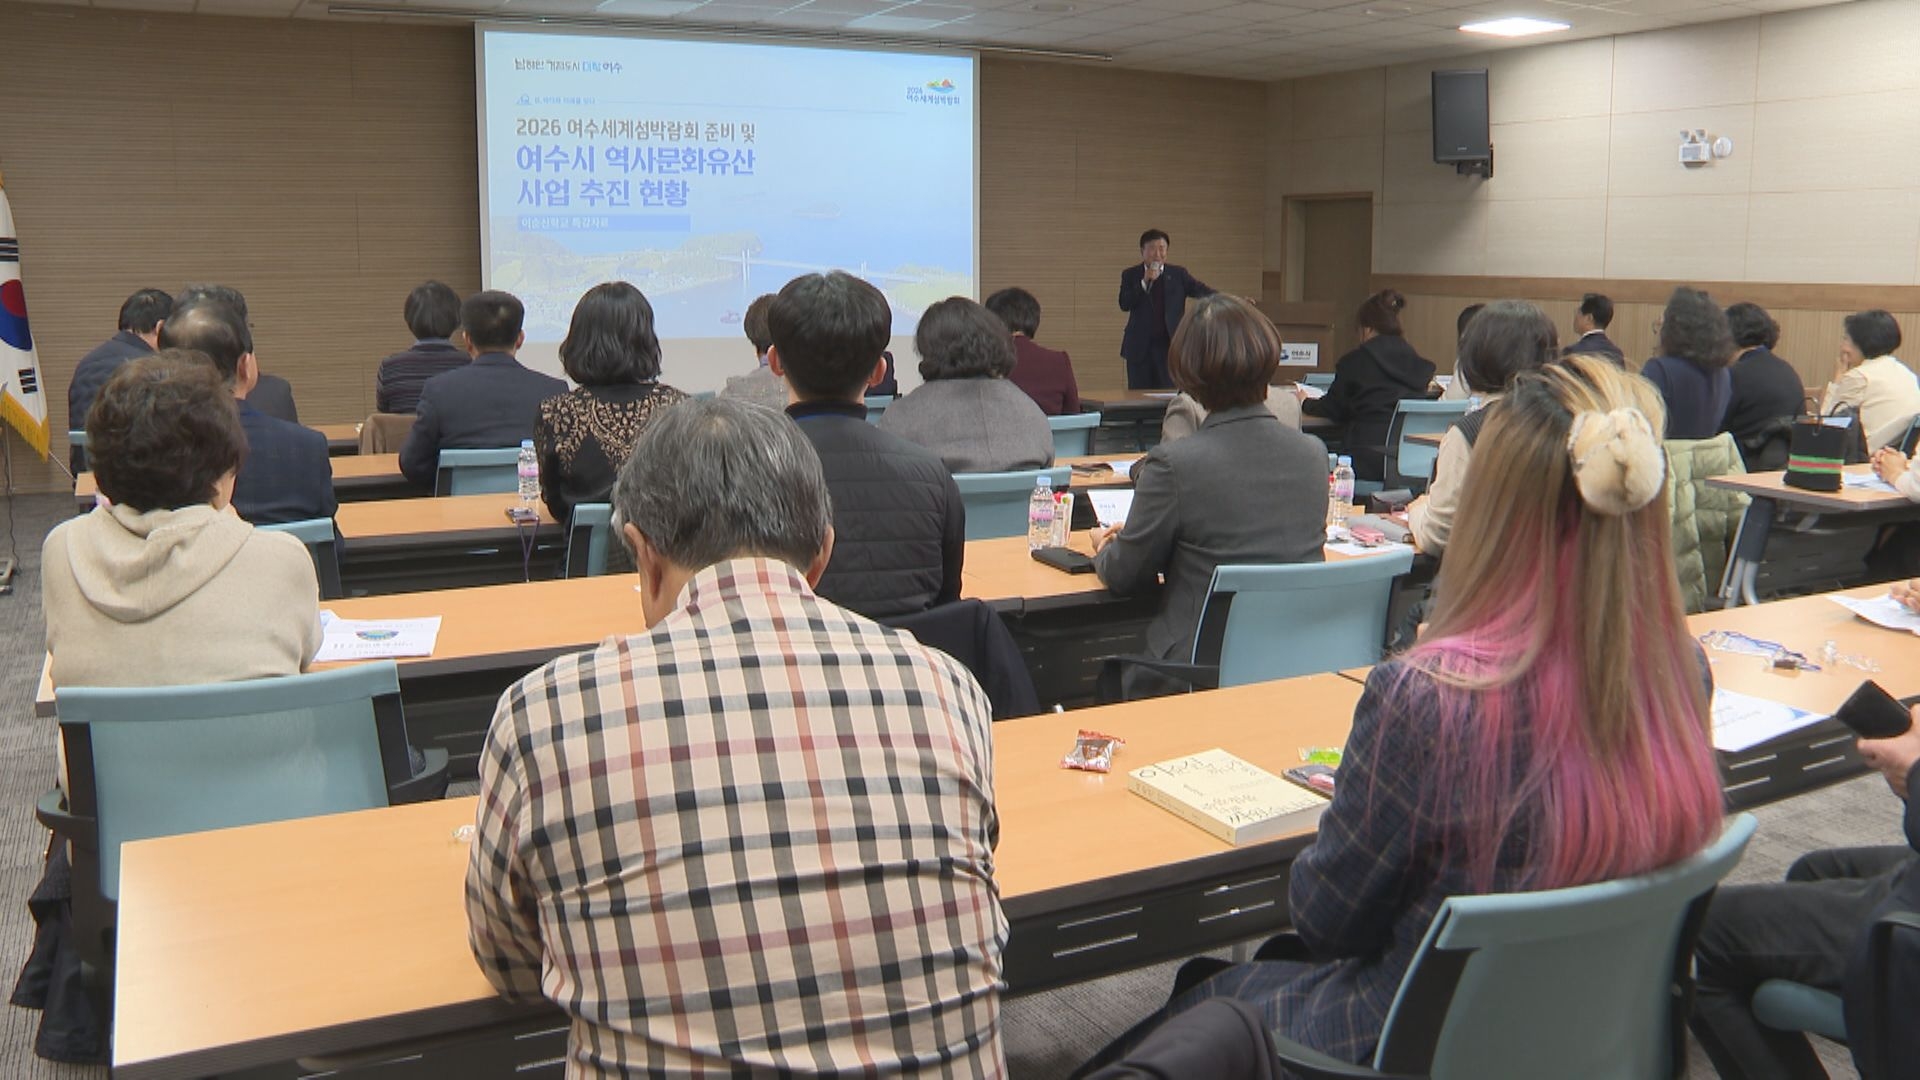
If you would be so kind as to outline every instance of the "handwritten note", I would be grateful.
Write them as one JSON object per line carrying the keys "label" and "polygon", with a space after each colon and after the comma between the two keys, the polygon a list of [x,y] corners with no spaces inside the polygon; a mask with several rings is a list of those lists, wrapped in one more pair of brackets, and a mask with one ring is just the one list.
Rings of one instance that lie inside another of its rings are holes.
{"label": "handwritten note", "polygon": [[1303,383],[1295,384],[1307,399],[1318,399],[1325,396],[1326,391],[1322,388]]}
{"label": "handwritten note", "polygon": [[1863,599],[1841,595],[1830,595],[1829,599],[1860,617],[1881,627],[1920,634],[1920,616],[1892,598],[1890,593],[1873,599]]}
{"label": "handwritten note", "polygon": [[1742,751],[1767,741],[1812,725],[1826,718],[1825,714],[1818,714],[1780,703],[1724,689],[1715,689],[1712,701],[1712,741],[1716,749],[1728,752]]}
{"label": "handwritten note", "polygon": [[1100,524],[1112,527],[1123,525],[1128,515],[1135,493],[1130,489],[1097,489],[1086,493]]}

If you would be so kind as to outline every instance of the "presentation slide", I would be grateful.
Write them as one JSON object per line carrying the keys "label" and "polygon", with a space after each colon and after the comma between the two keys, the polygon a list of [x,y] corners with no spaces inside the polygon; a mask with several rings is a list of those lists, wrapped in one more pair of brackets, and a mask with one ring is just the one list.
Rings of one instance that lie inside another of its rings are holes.
{"label": "presentation slide", "polygon": [[663,380],[690,392],[715,389],[754,364],[741,322],[749,301],[804,273],[843,268],[883,289],[894,313],[895,354],[904,381],[918,382],[910,340],[921,310],[950,295],[976,296],[976,61],[970,56],[633,36],[610,32],[531,32],[481,27],[477,31],[484,284],[518,294],[527,305],[527,362],[559,375],[558,349],[579,296],[595,284],[623,279],[644,291],[653,306],[664,353]]}

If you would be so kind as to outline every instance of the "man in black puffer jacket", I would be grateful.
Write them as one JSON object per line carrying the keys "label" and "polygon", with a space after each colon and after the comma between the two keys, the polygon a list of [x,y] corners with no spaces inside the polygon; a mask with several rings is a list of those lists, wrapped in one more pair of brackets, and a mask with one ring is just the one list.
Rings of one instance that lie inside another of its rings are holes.
{"label": "man in black puffer jacket", "polygon": [[792,401],[787,410],[818,452],[831,499],[834,530],[830,562],[815,592],[829,600],[874,620],[920,611],[960,598],[966,512],[956,485],[939,457],[867,423],[863,395],[886,375],[885,351],[892,327],[891,310],[879,289],[842,271],[798,277],[780,291],[767,317],[773,343],[767,358],[774,372],[785,378]]}

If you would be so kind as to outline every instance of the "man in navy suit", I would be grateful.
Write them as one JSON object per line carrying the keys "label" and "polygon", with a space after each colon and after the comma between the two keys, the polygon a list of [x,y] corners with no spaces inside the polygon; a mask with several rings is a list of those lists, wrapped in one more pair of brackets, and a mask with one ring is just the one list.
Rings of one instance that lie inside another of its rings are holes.
{"label": "man in navy suit", "polygon": [[1120,351],[1126,363],[1129,389],[1165,389],[1173,386],[1167,367],[1167,349],[1181,319],[1187,299],[1210,295],[1216,291],[1195,278],[1183,267],[1166,263],[1170,239],[1162,230],[1150,229],[1140,236],[1142,264],[1128,267],[1121,275],[1119,306],[1129,316]]}
{"label": "man in navy suit", "polygon": [[401,471],[417,485],[433,487],[442,449],[484,449],[515,448],[532,437],[541,401],[567,391],[565,382],[523,367],[514,356],[524,343],[524,307],[518,298],[506,292],[488,290],[470,296],[462,303],[461,318],[471,363],[428,380],[420,389],[416,420],[400,452]]}
{"label": "man in navy suit", "polygon": [[320,432],[270,416],[249,404],[247,399],[257,383],[259,372],[250,331],[243,312],[216,292],[199,292],[178,301],[160,331],[161,348],[186,348],[205,354],[234,391],[249,449],[238,472],[232,499],[233,508],[244,520],[260,525],[333,517],[337,507],[326,438]]}
{"label": "man in navy suit", "polygon": [[1572,321],[1577,340],[1563,350],[1566,356],[1584,354],[1605,356],[1613,360],[1615,364],[1624,367],[1624,352],[1605,332],[1614,317],[1614,304],[1604,294],[1586,293]]}

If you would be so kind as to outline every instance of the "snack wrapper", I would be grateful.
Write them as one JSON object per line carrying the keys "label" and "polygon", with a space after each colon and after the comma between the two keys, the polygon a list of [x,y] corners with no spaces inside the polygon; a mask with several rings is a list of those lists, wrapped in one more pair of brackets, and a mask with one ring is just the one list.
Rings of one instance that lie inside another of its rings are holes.
{"label": "snack wrapper", "polygon": [[1062,761],[1062,768],[1103,773],[1109,773],[1115,751],[1124,744],[1124,740],[1097,732],[1083,729],[1078,734],[1074,746]]}

